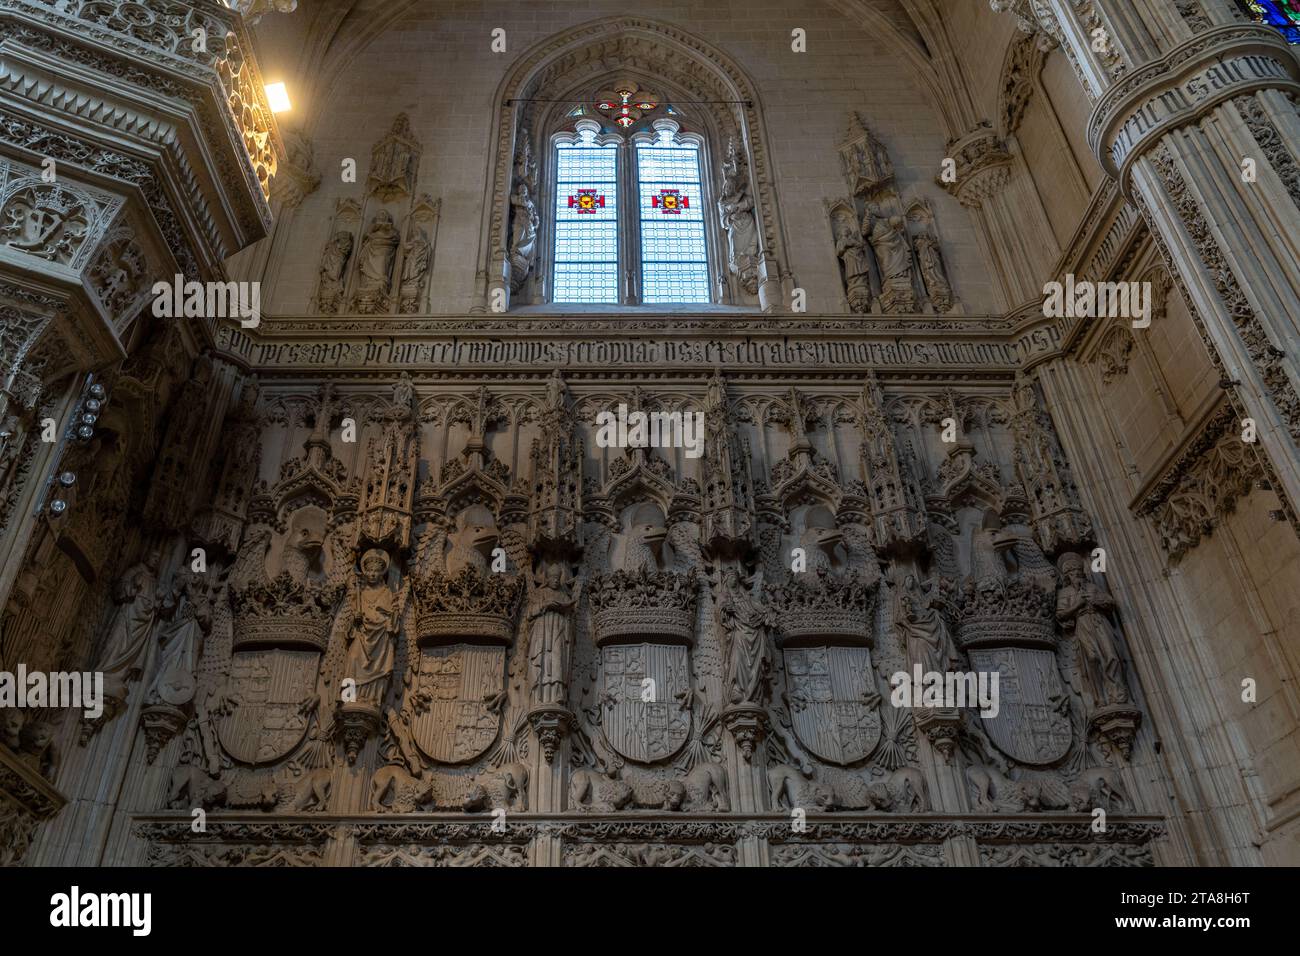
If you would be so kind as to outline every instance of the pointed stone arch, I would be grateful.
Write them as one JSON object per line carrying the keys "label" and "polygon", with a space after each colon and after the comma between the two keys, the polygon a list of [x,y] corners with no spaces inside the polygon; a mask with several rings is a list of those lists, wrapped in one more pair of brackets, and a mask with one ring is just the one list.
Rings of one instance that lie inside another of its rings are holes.
{"label": "pointed stone arch", "polygon": [[756,215],[759,244],[759,304],[766,311],[784,310],[790,281],[784,270],[786,235],[775,197],[774,172],[761,103],[755,83],[737,61],[693,34],[670,24],[642,17],[614,16],[584,23],[543,40],[520,55],[499,85],[495,100],[497,111],[492,130],[477,276],[478,296],[473,311],[488,311],[495,290],[500,290],[508,303],[510,287],[509,222],[515,159],[526,142],[531,150],[539,148],[532,138],[547,100],[599,75],[623,71],[660,77],[664,87],[688,92],[708,114],[708,121],[720,141],[709,161],[717,168],[728,137],[734,137],[747,163],[748,184]]}

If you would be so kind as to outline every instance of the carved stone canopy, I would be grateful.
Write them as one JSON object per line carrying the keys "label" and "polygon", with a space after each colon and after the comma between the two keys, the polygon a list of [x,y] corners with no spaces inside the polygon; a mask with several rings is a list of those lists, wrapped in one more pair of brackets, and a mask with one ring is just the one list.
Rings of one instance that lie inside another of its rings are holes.
{"label": "carved stone canopy", "polygon": [[422,148],[412,131],[409,118],[406,113],[400,113],[395,119],[391,130],[375,144],[372,150],[367,186],[369,193],[384,202],[390,202],[413,194],[421,156]]}

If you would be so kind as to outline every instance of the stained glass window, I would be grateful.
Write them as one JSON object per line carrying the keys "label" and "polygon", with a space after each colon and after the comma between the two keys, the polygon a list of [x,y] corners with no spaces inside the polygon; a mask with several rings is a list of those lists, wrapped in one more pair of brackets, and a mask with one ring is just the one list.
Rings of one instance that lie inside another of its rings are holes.
{"label": "stained glass window", "polygon": [[662,130],[657,140],[637,142],[637,160],[641,245],[641,279],[642,301],[646,303],[698,303],[711,301],[701,186],[699,146],[692,142],[674,143],[672,130]]}
{"label": "stained glass window", "polygon": [[617,303],[619,299],[618,214],[618,149],[616,144],[597,144],[592,133],[587,131],[577,143],[558,143],[556,147],[555,244],[552,300],[558,303]]}
{"label": "stained glass window", "polygon": [[603,91],[597,96],[596,107],[600,112],[611,118],[618,127],[627,129],[635,124],[643,114],[653,111],[658,105],[659,99],[657,95],[628,86],[622,86],[616,89]]}
{"label": "stained glass window", "polygon": [[1275,27],[1289,43],[1300,44],[1300,0],[1237,0],[1238,5],[1252,20]]}

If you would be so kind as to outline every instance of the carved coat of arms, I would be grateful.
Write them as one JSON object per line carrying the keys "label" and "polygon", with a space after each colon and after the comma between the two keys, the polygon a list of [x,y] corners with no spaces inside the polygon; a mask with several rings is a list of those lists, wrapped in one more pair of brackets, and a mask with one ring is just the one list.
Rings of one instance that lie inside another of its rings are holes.
{"label": "carved coat of arms", "polygon": [[256,765],[274,762],[288,756],[301,742],[307,730],[315,694],[320,652],[312,650],[265,649],[240,651],[233,653],[220,714],[215,721],[218,740],[229,755],[243,763]]}
{"label": "carved coat of arms", "polygon": [[816,646],[784,649],[784,659],[792,725],[797,738],[810,751],[828,762],[845,765],[861,761],[871,754],[879,742],[881,723],[869,647],[861,646]]}
{"label": "carved coat of arms", "polygon": [[1065,687],[1058,672],[1055,651],[1023,647],[985,647],[968,649],[972,665],[979,672],[998,673],[999,709],[996,717],[982,717],[983,726],[993,743],[1006,754],[1023,763],[1033,765],[1050,764],[1065,756],[1071,745],[1072,733]]}
{"label": "carved coat of arms", "polygon": [[506,649],[501,646],[456,644],[421,648],[412,701],[411,735],[416,744],[427,757],[441,763],[461,763],[475,759],[487,751],[495,741],[499,731],[506,676]]}
{"label": "carved coat of arms", "polygon": [[601,649],[602,722],[606,738],[618,753],[630,760],[646,763],[670,758],[679,751],[689,736],[691,724],[690,705],[689,651],[685,645],[644,644],[608,645]]}

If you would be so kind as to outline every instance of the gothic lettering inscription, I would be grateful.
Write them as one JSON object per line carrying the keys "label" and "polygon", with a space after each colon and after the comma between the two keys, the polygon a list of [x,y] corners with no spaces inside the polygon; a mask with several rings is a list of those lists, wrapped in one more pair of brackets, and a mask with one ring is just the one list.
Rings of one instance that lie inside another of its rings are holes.
{"label": "gothic lettering inscription", "polygon": [[607,368],[613,365],[667,365],[690,368],[800,368],[826,366],[854,368],[893,367],[961,367],[1016,364],[1015,346],[1001,341],[928,341],[771,338],[703,339],[622,336],[590,341],[573,341],[542,337],[512,337],[508,339],[453,338],[445,339],[421,337],[419,341],[369,337],[362,341],[298,342],[253,341],[233,330],[223,330],[223,345],[264,368],[407,369],[452,365],[497,371],[505,367],[549,366]]}

